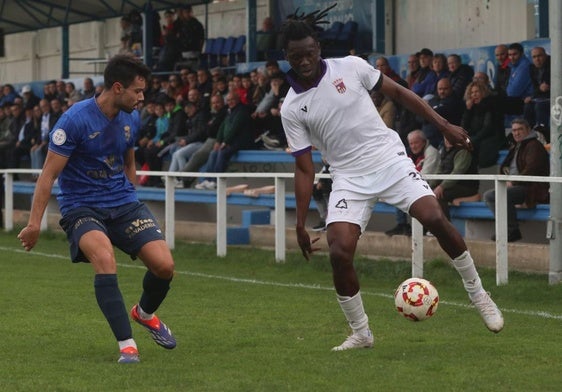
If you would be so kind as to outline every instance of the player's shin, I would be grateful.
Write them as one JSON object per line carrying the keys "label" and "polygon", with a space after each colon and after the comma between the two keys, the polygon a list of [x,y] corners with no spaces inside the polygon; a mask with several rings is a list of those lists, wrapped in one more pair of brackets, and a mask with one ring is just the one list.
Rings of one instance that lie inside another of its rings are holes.
{"label": "player's shin", "polygon": [[101,310],[108,322],[113,333],[118,341],[123,341],[132,338],[132,330],[122,295],[118,287],[117,274],[96,274],[94,281],[95,293],[98,304]]}
{"label": "player's shin", "polygon": [[170,283],[172,279],[163,279],[156,276],[151,271],[147,271],[143,280],[143,292],[139,304],[141,309],[148,314],[153,314],[158,308],[165,298],[170,288]]}
{"label": "player's shin", "polygon": [[368,316],[366,315],[362,301],[361,293],[357,292],[353,297],[337,295],[337,299],[343,312],[345,315],[348,322],[354,333],[361,333],[365,332],[369,329],[368,322]]}
{"label": "player's shin", "polygon": [[452,260],[453,265],[460,275],[462,279],[465,289],[471,298],[483,291],[482,283],[478,274],[475,267],[474,262],[469,252],[465,251],[459,256]]}

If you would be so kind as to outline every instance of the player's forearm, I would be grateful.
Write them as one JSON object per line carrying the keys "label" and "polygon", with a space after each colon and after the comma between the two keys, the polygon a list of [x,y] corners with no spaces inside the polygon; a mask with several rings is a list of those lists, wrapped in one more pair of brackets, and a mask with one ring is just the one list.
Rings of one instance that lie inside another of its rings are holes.
{"label": "player's forearm", "polygon": [[311,176],[310,174],[297,169],[295,172],[295,186],[296,208],[296,228],[305,228],[306,220],[312,194],[312,186],[314,178],[314,171]]}
{"label": "player's forearm", "polygon": [[39,227],[44,213],[49,201],[54,180],[50,179],[45,176],[41,175],[37,181],[28,222],[28,226]]}

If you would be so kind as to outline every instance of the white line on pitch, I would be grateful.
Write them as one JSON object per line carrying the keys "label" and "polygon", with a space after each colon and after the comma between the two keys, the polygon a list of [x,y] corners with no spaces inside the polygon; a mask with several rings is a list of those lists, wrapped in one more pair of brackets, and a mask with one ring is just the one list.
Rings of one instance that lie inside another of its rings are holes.
{"label": "white line on pitch", "polygon": [[[210,279],[214,279],[240,283],[244,283],[279,287],[300,288],[317,290],[334,291],[333,287],[329,287],[312,284],[290,283],[284,283],[268,281],[264,281],[253,279],[240,278],[202,273],[195,272],[181,271],[175,270],[176,274],[186,275]],[[562,315],[555,314],[543,311],[530,311],[515,309],[500,308],[505,313],[510,313],[550,319],[562,320]],[[38,252],[31,253],[31,254],[44,257],[69,260],[68,256]],[[472,308],[471,304],[446,301],[440,300],[441,304],[449,305],[464,308]],[[390,294],[365,291],[361,291],[362,295],[376,296],[386,298],[393,298]],[[0,251],[8,251],[16,253],[24,253],[29,254],[26,250],[0,246]],[[144,265],[135,265],[118,263],[118,267],[141,269],[145,269]]]}

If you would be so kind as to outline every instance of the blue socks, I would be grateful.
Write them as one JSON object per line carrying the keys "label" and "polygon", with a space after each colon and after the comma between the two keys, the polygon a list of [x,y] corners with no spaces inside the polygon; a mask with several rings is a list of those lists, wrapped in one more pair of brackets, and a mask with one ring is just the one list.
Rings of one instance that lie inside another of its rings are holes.
{"label": "blue socks", "polygon": [[96,274],[94,281],[95,294],[99,307],[107,320],[114,335],[118,341],[128,340],[132,338],[132,330],[122,295],[118,287],[117,274]]}
{"label": "blue socks", "polygon": [[153,314],[164,300],[170,288],[170,283],[172,279],[162,279],[153,274],[151,271],[147,271],[143,280],[143,292],[139,304],[143,311],[149,314]]}

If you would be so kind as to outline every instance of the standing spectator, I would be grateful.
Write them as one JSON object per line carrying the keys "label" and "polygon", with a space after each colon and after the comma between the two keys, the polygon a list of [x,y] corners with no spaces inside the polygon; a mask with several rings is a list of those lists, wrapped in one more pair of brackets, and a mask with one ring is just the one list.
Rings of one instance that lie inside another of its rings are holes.
{"label": "standing spectator", "polygon": [[530,71],[531,63],[525,55],[522,45],[518,43],[513,43],[508,48],[508,54],[510,61],[510,74],[506,90],[507,95],[505,105],[505,113],[509,115],[518,115],[523,114],[523,99],[528,96],[532,95],[533,91],[533,85],[531,80]]}
{"label": "standing spectator", "polygon": [[[174,68],[174,64],[181,58],[181,49],[178,35],[176,29],[176,19],[174,15],[174,10],[166,10],[164,14],[164,25],[162,29],[162,38],[163,44],[160,50],[157,64],[155,65],[155,69],[163,72],[172,70]],[[179,10],[176,11],[179,17]]]}
{"label": "standing spectator", "polygon": [[[428,102],[431,107],[444,118],[452,124],[456,125],[460,125],[462,116],[464,109],[464,105],[462,99],[453,94],[451,83],[449,78],[443,78],[437,82],[437,95],[431,99]],[[423,121],[421,128],[429,141],[435,148],[439,148],[440,145],[443,139],[442,135],[434,125],[427,121]]]}
{"label": "standing spectator", "polygon": [[[207,138],[201,146],[191,156],[182,170],[186,172],[195,172],[200,170],[202,166],[206,163],[214,147],[219,129],[227,114],[227,110],[224,99],[220,96],[214,94],[211,98],[211,108],[210,117],[206,124]],[[193,178],[184,178],[184,187],[190,187],[195,179]]]}
{"label": "standing spectator", "polygon": [[[409,156],[413,162],[417,172],[423,176],[425,174],[433,174],[437,172],[440,162],[439,152],[435,147],[434,148],[421,130],[414,130],[408,134],[408,140],[410,153]],[[396,209],[396,219],[397,225],[384,233],[389,236],[398,235],[411,235],[411,226],[408,222],[408,215],[400,209]]]}
{"label": "standing spectator", "polygon": [[497,62],[495,76],[496,74],[495,83],[495,88],[499,95],[503,97],[507,96],[507,85],[509,81],[510,73],[510,59],[508,55],[508,49],[506,45],[501,44],[496,47],[494,53]]}
{"label": "standing spectator", "polygon": [[[549,170],[550,166],[548,154],[543,145],[537,138],[536,132],[532,131],[527,121],[521,118],[512,120],[512,133],[514,142],[500,167],[500,174],[528,176],[549,176]],[[522,237],[517,220],[516,205],[523,204],[529,208],[534,208],[537,203],[549,203],[549,184],[536,182],[508,182],[507,187],[507,206],[508,242],[519,241]],[[491,211],[495,213],[496,194],[494,189],[484,193],[484,199]],[[497,239],[494,234],[492,240]]]}
{"label": "standing spectator", "polygon": [[[211,173],[221,173],[226,171],[230,159],[238,150],[248,148],[253,144],[253,135],[251,118],[248,108],[240,102],[240,98],[236,93],[231,91],[227,96],[228,114],[219,129],[215,144],[207,162],[206,172]],[[202,182],[196,185],[196,189],[216,189],[216,182],[215,178],[209,177]]]}
{"label": "standing spectator", "polygon": [[257,61],[264,61],[268,59],[268,54],[271,50],[275,49],[276,39],[277,34],[276,34],[274,22],[272,17],[266,16],[262,22],[262,28],[256,32],[256,39]]}
{"label": "standing spectator", "polygon": [[[477,166],[470,151],[458,146],[453,146],[445,137],[439,152],[440,156],[440,163],[436,174],[477,174]],[[430,180],[429,183],[447,218],[450,220],[449,205],[454,199],[465,197],[474,196],[478,194],[479,180]]]}
{"label": "standing spectator", "polygon": [[540,124],[544,126],[549,134],[550,116],[550,56],[547,55],[543,47],[535,47],[531,50],[532,62],[530,69],[530,75],[533,86],[533,95],[524,98],[525,105],[524,110],[525,119],[529,122],[531,127]]}
{"label": "standing spectator", "polygon": [[436,79],[436,74],[432,71],[433,61],[433,53],[430,49],[424,48],[419,52],[419,58],[420,68],[416,80],[410,89],[415,92],[418,96],[423,97],[431,92],[431,86],[435,87]]}
{"label": "standing spectator", "polygon": [[452,94],[461,100],[464,96],[466,88],[471,81],[474,75],[474,71],[472,67],[466,64],[462,64],[462,61],[460,56],[456,54],[452,54],[447,57],[447,64],[450,74],[449,78],[451,83]]}
{"label": "standing spectator", "polygon": [[179,17],[174,23],[174,32],[176,33],[180,46],[180,52],[183,59],[188,60],[195,59],[196,67],[199,62],[200,57],[204,42],[204,30],[203,26],[193,15],[192,5],[181,5],[179,8]]}
{"label": "standing spectator", "polygon": [[471,82],[466,90],[465,97],[465,101],[470,102],[462,117],[461,125],[468,133],[474,147],[473,153],[480,168],[485,168],[496,164],[499,150],[505,145],[505,134],[503,124],[503,115],[498,109],[497,100],[492,96],[489,87],[482,82]]}

